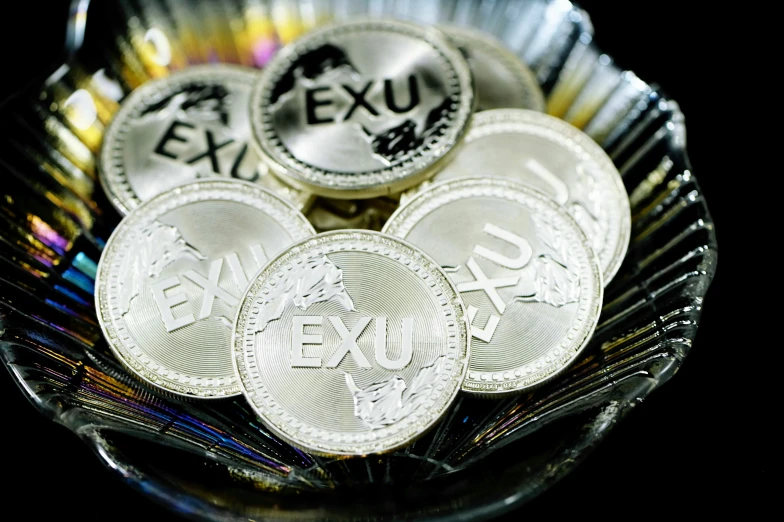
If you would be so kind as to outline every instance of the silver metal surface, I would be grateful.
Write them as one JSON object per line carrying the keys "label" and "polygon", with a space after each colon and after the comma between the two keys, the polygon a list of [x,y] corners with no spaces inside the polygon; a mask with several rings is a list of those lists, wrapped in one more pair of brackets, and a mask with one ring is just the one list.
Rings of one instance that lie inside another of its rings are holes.
{"label": "silver metal surface", "polygon": [[603,292],[601,269],[584,233],[564,209],[534,190],[505,180],[472,178],[453,180],[435,185],[410,200],[391,217],[383,232],[403,238],[426,251],[449,273],[466,305],[473,338],[469,370],[463,385],[464,391],[480,394],[514,393],[540,384],[566,368],[587,344],[596,326],[601,308]]}
{"label": "silver metal surface", "polygon": [[241,181],[215,179],[196,182],[173,189],[143,204],[123,220],[109,239],[101,257],[96,283],[96,307],[103,332],[116,356],[137,376],[171,393],[200,398],[216,398],[239,394],[240,390],[232,365],[230,343],[235,310],[250,278],[271,258],[295,241],[311,236],[313,229],[301,213],[288,203],[257,185]]}
{"label": "silver metal surface", "polygon": [[453,26],[441,26],[440,29],[444,31],[465,56],[475,81],[475,92],[477,99],[477,111],[504,108],[517,108],[544,111],[545,107],[544,97],[534,75],[516,55],[506,48],[504,44],[488,34],[469,28]]}
{"label": "silver metal surface", "polygon": [[178,185],[206,177],[221,176],[254,182],[277,193],[302,210],[309,204],[311,196],[288,187],[270,174],[249,142],[251,133],[248,114],[248,104],[252,84],[258,79],[258,72],[249,68],[216,64],[191,67],[161,79],[144,84],[129,95],[107,129],[101,150],[99,170],[103,187],[112,203],[121,213],[126,214],[143,202]]}
{"label": "silver metal surface", "polygon": [[428,178],[462,138],[472,114],[474,99],[471,73],[462,55],[440,31],[403,22],[389,21],[358,21],[329,26],[309,33],[281,51],[263,72],[261,81],[255,86],[251,99],[251,121],[255,138],[276,173],[292,185],[328,197],[349,199],[368,198],[402,191]]}
{"label": "silver metal surface", "polygon": [[[611,281],[624,259],[630,238],[631,220],[629,201],[621,176],[606,153],[589,137],[571,125],[557,118],[533,111],[514,109],[500,109],[476,114],[467,138],[453,160],[429,182],[434,183],[457,178],[478,177],[501,178],[526,184],[546,194],[559,204],[565,206],[587,235],[601,263],[605,285]],[[403,202],[410,198],[409,194],[403,198]]]}
{"label": "silver metal surface", "polygon": [[456,289],[442,269],[418,249],[399,239],[374,232],[356,230],[321,234],[293,246],[274,260],[252,281],[238,311],[233,340],[235,364],[245,396],[268,427],[295,446],[317,454],[338,455],[362,455],[389,451],[407,445],[434,425],[455,398],[465,375],[469,353],[466,313]]}

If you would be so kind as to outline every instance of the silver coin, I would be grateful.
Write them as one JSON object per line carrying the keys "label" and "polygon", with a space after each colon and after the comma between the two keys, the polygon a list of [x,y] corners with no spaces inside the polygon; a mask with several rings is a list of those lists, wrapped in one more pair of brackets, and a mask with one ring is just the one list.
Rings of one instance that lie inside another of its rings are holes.
{"label": "silver coin", "polygon": [[287,186],[273,176],[261,161],[257,151],[249,143],[251,136],[248,109],[251,87],[258,77],[258,70],[236,66],[214,64],[196,66],[177,72],[165,78],[149,82],[132,92],[123,102],[106,132],[101,150],[99,171],[103,187],[112,203],[121,213],[126,214],[145,201],[176,186],[206,177],[220,176],[254,182],[277,193],[302,210],[310,203],[310,196]]}
{"label": "silver coin", "polygon": [[401,240],[375,232],[355,230],[323,233],[293,246],[274,260],[252,281],[239,309],[234,332],[234,360],[245,396],[268,427],[293,445],[321,455],[363,455],[390,451],[408,444],[434,425],[455,398],[465,374],[470,351],[465,311],[456,289],[442,269],[418,249]]}
{"label": "silver coin", "polygon": [[314,231],[303,215],[287,202],[255,184],[233,180],[214,179],[195,182],[168,191],[140,206],[123,220],[111,236],[101,256],[96,283],[96,307],[103,332],[117,358],[142,379],[170,393],[199,398],[216,398],[239,394],[240,390],[231,360],[231,335],[236,308],[250,278],[272,257],[294,242],[313,235]]}
{"label": "silver coin", "polygon": [[434,185],[405,204],[387,222],[383,232],[400,237],[425,250],[448,272],[466,304],[473,339],[468,373],[462,387],[467,392],[491,395],[517,392],[540,384],[566,368],[578,355],[590,339],[598,320],[603,294],[601,271],[598,261],[584,233],[564,209],[534,190],[505,180],[472,178],[454,180]]}
{"label": "silver coin", "polygon": [[545,103],[543,94],[534,75],[520,59],[495,38],[485,33],[465,27],[451,26],[442,26],[441,28],[457,46],[466,58],[475,80],[475,92],[477,99],[477,111],[504,108],[517,108],[544,111]]}
{"label": "silver coin", "polygon": [[[605,285],[610,282],[621,265],[627,250],[630,237],[631,217],[629,201],[621,176],[606,153],[589,137],[571,125],[557,118],[533,111],[518,109],[500,109],[478,113],[474,118],[471,129],[459,151],[451,162],[432,179],[432,183],[453,179],[472,177],[494,177],[524,183],[545,193],[561,205],[565,206],[587,235],[600,260]],[[411,197],[409,193],[402,202]]]}
{"label": "silver coin", "polygon": [[277,174],[291,184],[324,196],[347,199],[368,198],[402,191],[419,183],[431,175],[463,136],[473,111],[474,99],[471,74],[463,57],[440,31],[398,21],[375,20],[350,22],[326,27],[309,33],[278,53],[265,70],[251,97],[251,122],[257,143]]}

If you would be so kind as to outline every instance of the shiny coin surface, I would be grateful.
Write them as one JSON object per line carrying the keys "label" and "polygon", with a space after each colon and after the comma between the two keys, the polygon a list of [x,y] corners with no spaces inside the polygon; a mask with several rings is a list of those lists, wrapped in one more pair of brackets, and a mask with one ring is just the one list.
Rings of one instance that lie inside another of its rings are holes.
{"label": "shiny coin surface", "polygon": [[465,376],[469,353],[466,312],[454,286],[442,269],[420,250],[398,239],[372,231],[327,232],[296,244],[265,267],[251,283],[241,303],[234,329],[234,359],[245,395],[265,424],[295,446],[320,455],[361,455],[385,452],[407,445],[434,425],[455,397]]}
{"label": "shiny coin surface", "polygon": [[569,124],[557,118],[533,111],[514,109],[498,109],[477,114],[467,137],[458,154],[431,182],[435,183],[456,178],[477,177],[494,177],[524,183],[545,193],[559,204],[565,206],[589,238],[602,266],[604,283],[608,284],[619,268],[626,253],[630,237],[631,219],[629,200],[621,176],[606,153],[589,137]]}
{"label": "shiny coin surface", "polygon": [[441,26],[441,30],[445,32],[466,58],[475,80],[475,94],[477,98],[477,111],[504,108],[517,108],[544,111],[545,103],[543,94],[534,75],[522,61],[499,41],[486,33],[463,27],[451,26]]}
{"label": "shiny coin surface", "polygon": [[567,367],[578,355],[589,340],[597,323],[602,303],[603,287],[599,264],[584,233],[564,209],[534,190],[522,185],[494,179],[461,179],[434,185],[405,204],[387,222],[383,232],[401,237],[429,253],[449,274],[465,302],[473,339],[468,373],[462,387],[465,391],[480,394],[500,394],[517,392],[542,383]]}
{"label": "shiny coin surface", "polygon": [[248,114],[248,105],[251,88],[259,73],[252,69],[226,65],[203,65],[186,69],[159,80],[146,83],[127,97],[106,132],[100,155],[100,173],[102,184],[110,200],[121,213],[126,214],[145,201],[178,185],[206,177],[219,176],[254,182],[279,194],[301,209],[309,204],[310,196],[288,187],[270,174],[249,142],[251,132]]}
{"label": "shiny coin surface", "polygon": [[462,138],[472,114],[474,99],[471,73],[462,55],[440,31],[403,22],[377,20],[352,22],[329,26],[307,34],[280,52],[263,72],[261,81],[255,86],[251,100],[251,120],[258,145],[278,175],[295,186],[328,197],[349,199],[366,198],[399,192],[415,185],[430,176]]}
{"label": "shiny coin surface", "polygon": [[240,393],[231,358],[231,336],[235,312],[249,279],[272,257],[294,242],[313,235],[313,228],[293,206],[258,185],[232,180],[204,180],[179,187],[160,195],[139,207],[121,222],[110,238],[101,257],[96,284],[96,307],[103,332],[116,356],[133,372],[150,383],[172,393],[199,398],[218,398]]}

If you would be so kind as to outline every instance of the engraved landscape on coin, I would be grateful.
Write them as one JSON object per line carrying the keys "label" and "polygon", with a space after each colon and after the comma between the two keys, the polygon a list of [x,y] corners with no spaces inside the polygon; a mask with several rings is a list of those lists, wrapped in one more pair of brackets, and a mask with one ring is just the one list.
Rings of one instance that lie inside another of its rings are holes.
{"label": "engraved landscape on coin", "polygon": [[[301,54],[278,80],[271,91],[268,111],[272,116],[273,127],[282,143],[294,157],[303,162],[331,172],[360,172],[380,170],[405,160],[443,133],[453,116],[456,106],[440,64],[435,58],[435,52],[424,43],[396,35],[385,35],[392,40],[387,45],[406,45],[413,53],[406,58],[396,50],[390,51],[379,47],[377,56],[371,58],[365,50],[333,44],[325,44]],[[391,61],[396,57],[400,59],[399,64]],[[371,48],[377,43],[366,41]],[[360,46],[362,42],[353,42],[353,46]]]}
{"label": "engraved landscape on coin", "polygon": [[120,309],[124,314],[129,311],[131,300],[138,296],[147,278],[158,278],[164,268],[184,257],[190,257],[197,260],[202,260],[206,259],[199,251],[187,243],[180,232],[176,227],[165,225],[156,220],[141,230],[139,239],[134,252],[124,256],[120,264],[118,282],[118,296]]}
{"label": "engraved landscape on coin", "polygon": [[343,284],[342,277],[342,271],[338,268],[325,256],[310,258],[300,267],[294,270],[278,283],[270,293],[260,300],[260,310],[256,325],[256,332],[263,332],[271,321],[280,319],[286,306],[292,305],[305,312],[313,304],[318,302],[335,301],[339,303],[347,310],[355,310],[354,305]]}
{"label": "engraved landscape on coin", "polygon": [[446,362],[446,356],[439,356],[432,364],[420,369],[409,387],[400,376],[394,376],[384,382],[370,385],[363,389],[358,388],[350,374],[345,374],[346,383],[352,395],[355,415],[370,429],[382,428],[398,422],[407,417],[426,402],[438,380],[438,376],[443,373]]}

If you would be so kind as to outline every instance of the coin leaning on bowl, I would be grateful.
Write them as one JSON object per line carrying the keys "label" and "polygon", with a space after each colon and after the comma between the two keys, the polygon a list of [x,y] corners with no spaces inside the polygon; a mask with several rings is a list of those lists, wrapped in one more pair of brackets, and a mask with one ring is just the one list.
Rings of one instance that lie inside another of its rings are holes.
{"label": "coin leaning on bowl", "polygon": [[191,400],[243,394],[265,426],[288,443],[319,455],[364,455],[389,452],[408,445],[436,424],[460,392],[490,398],[519,393],[555,378],[580,356],[598,323],[604,287],[618,270],[629,240],[629,204],[620,175],[598,145],[571,125],[541,113],[543,98],[526,66],[490,38],[448,27],[440,29],[391,20],[362,20],[321,27],[286,46],[261,73],[236,67],[200,65],[143,85],[127,98],[108,130],[101,154],[101,182],[123,218],[102,252],[95,289],[100,326],[117,358],[138,378],[168,394]]}

